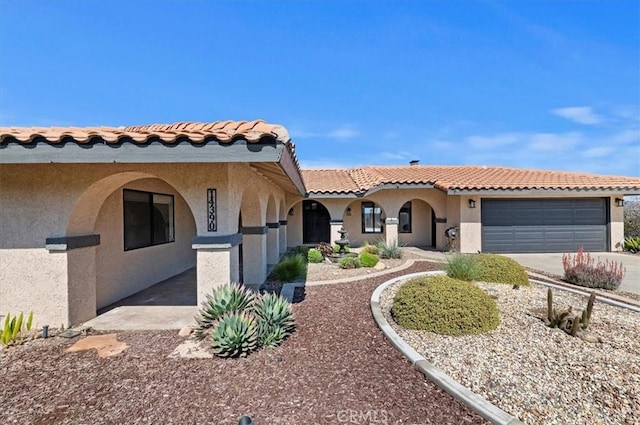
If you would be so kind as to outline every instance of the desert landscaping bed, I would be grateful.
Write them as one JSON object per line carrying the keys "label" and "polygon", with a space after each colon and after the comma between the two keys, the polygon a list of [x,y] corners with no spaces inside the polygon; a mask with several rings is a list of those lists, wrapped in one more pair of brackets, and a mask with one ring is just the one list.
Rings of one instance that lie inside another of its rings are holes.
{"label": "desert landscaping bed", "polygon": [[[404,330],[393,321],[390,312],[393,297],[401,284],[396,284],[383,292],[380,305],[388,321],[397,333],[432,364],[471,390],[528,424],[638,424],[640,406],[640,314],[596,301],[588,333],[602,342],[588,342],[568,335],[561,330],[548,328],[540,319],[546,312],[546,288],[533,284],[530,288],[514,289],[509,285],[478,283],[480,287],[496,299],[500,313],[501,323],[497,329],[485,334],[460,337],[443,336],[428,332]],[[555,305],[559,307],[572,305],[575,312],[586,308],[587,298],[559,290],[554,290]]]}
{"label": "desert landscaping bed", "polygon": [[0,407],[0,423],[62,424],[87,423],[237,424],[240,415],[249,414],[256,424],[339,424],[354,418],[360,423],[417,424],[479,424],[485,421],[423,377],[389,344],[372,319],[369,302],[372,291],[384,281],[401,274],[438,268],[436,264],[422,262],[400,273],[343,284],[327,285],[305,288],[305,300],[293,306],[298,330],[279,348],[262,350],[242,359],[172,359],[166,358],[182,340],[174,331],[119,332],[117,338],[129,344],[129,348],[117,356],[99,359],[94,351],[64,354],[64,350],[78,340],[57,338],[42,340],[0,351]]}

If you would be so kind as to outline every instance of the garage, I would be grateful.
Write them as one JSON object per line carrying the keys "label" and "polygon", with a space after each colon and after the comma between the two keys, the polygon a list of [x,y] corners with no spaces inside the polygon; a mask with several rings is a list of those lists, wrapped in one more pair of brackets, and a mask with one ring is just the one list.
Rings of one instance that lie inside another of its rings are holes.
{"label": "garage", "polygon": [[597,252],[607,251],[608,243],[608,200],[604,198],[582,198],[548,199],[481,199],[482,252],[505,253],[568,252],[573,252],[582,245],[586,251]]}

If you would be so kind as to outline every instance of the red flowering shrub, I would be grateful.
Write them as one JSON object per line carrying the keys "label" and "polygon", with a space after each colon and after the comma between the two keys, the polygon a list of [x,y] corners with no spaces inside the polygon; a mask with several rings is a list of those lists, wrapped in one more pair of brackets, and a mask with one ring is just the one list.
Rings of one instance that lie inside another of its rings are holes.
{"label": "red flowering shrub", "polygon": [[582,247],[580,247],[574,257],[567,253],[563,254],[564,280],[570,283],[585,287],[594,288],[601,288],[614,290],[619,287],[626,272],[626,270],[621,263],[607,260],[603,262],[598,259],[597,263],[589,253],[585,253]]}

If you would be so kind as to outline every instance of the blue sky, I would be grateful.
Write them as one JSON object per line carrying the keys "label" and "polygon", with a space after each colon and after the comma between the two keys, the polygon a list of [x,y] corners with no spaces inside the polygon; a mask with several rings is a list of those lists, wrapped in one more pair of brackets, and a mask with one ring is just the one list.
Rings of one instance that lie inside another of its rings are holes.
{"label": "blue sky", "polygon": [[125,125],[185,121],[249,120],[259,118],[285,125],[292,135],[303,167],[327,167],[372,164],[405,164],[419,158],[422,164],[456,164],[497,165],[640,176],[640,4],[637,0],[385,1],[82,1],[0,1],[0,125],[45,126]]}

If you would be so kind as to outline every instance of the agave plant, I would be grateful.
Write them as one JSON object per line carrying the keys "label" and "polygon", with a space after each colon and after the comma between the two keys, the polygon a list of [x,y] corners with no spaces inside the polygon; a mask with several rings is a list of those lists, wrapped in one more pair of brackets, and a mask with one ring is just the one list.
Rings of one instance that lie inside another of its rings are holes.
{"label": "agave plant", "polygon": [[249,308],[254,301],[254,294],[247,289],[237,284],[223,284],[214,289],[211,295],[207,295],[205,301],[203,301],[199,314],[195,318],[197,325],[194,333],[196,337],[201,339],[205,337],[209,330],[214,326],[216,321],[226,313],[233,312],[242,311]]}
{"label": "agave plant", "polygon": [[277,346],[294,330],[294,322],[290,304],[282,297],[271,293],[264,295],[255,302],[254,309],[254,314],[258,323],[258,338],[262,346]]}
{"label": "agave plant", "polygon": [[227,313],[218,319],[213,327],[212,334],[212,347],[215,354],[220,357],[243,357],[255,350],[258,346],[258,333],[255,318],[249,313],[235,311]]}

